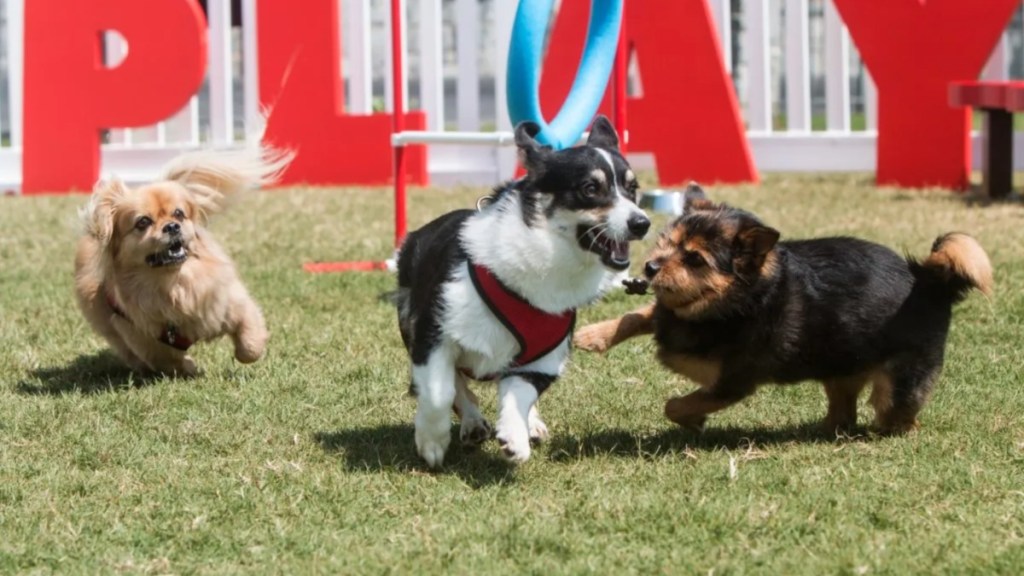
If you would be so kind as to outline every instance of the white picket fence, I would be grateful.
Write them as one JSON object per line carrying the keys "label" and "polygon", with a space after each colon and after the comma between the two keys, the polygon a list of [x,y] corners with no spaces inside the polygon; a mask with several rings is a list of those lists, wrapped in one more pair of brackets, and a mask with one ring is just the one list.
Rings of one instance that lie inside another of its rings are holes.
{"label": "white picket fence", "polygon": [[[726,61],[737,88],[756,165],[760,171],[872,171],[875,165],[877,102],[874,86],[864,70],[831,0],[708,0],[715,15]],[[425,110],[429,130],[488,131],[510,129],[505,100],[505,65],[516,2],[512,0],[406,0],[407,95],[412,107]],[[230,0],[208,0],[210,66],[202,89],[179,113],[152,127],[110,130],[102,150],[102,172],[137,182],[152,178],[163,163],[178,152],[203,146],[232,147],[255,135],[259,125],[255,25],[259,17],[255,0],[242,0],[241,28],[231,28]],[[388,43],[388,0],[340,0],[347,114],[391,109]],[[0,0],[0,136],[0,190],[18,190],[21,179],[22,109],[22,49],[25,0]],[[484,146],[431,145],[428,168],[434,183],[489,183],[510,173],[513,158],[509,151]],[[1024,27],[1020,8],[985,69],[983,77],[997,79],[1011,78],[1011,69],[1024,68]],[[105,42],[109,66],[126,54],[122,38],[109,34]],[[650,156],[632,153],[631,158],[639,166],[651,166]],[[643,83],[631,65],[631,87]],[[811,93],[824,84],[823,104]],[[980,166],[980,150],[975,146],[974,162]],[[733,58],[734,46],[742,56]],[[1017,163],[1024,166],[1024,151]]]}

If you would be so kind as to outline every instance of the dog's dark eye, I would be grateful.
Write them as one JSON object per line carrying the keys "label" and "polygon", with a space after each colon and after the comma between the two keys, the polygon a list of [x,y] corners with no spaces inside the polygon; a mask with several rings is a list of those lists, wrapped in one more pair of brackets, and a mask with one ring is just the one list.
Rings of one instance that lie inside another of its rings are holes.
{"label": "dog's dark eye", "polygon": [[135,227],[138,231],[143,231],[152,225],[153,221],[149,217],[143,216],[136,220]]}
{"label": "dog's dark eye", "polygon": [[184,220],[185,218],[185,213],[179,208],[180,209],[175,209],[172,215],[175,219],[180,220]]}
{"label": "dog's dark eye", "polygon": [[581,188],[581,192],[582,192],[584,196],[589,197],[595,196],[599,190],[598,185],[594,182],[590,181],[584,183]]}
{"label": "dog's dark eye", "polygon": [[690,251],[685,253],[684,252],[683,261],[686,266],[693,269],[698,269],[707,265],[707,263],[703,256],[697,252]]}

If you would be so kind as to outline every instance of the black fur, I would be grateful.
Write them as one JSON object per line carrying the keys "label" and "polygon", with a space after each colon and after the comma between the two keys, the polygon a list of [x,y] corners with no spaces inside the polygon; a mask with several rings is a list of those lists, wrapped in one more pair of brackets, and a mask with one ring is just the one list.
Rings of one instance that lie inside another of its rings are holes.
{"label": "black fur", "polygon": [[[857,393],[866,381],[884,382],[877,396],[873,396],[880,429],[901,432],[916,426],[916,419],[942,367],[952,308],[972,288],[988,289],[986,282],[954,269],[944,260],[971,256],[949,255],[922,263],[899,255],[884,246],[855,238],[839,237],[776,243],[779,233],[763,225],[754,215],[728,206],[708,204],[674,223],[680,245],[658,257],[651,275],[654,279],[668,259],[683,261],[695,251],[707,256],[716,273],[718,295],[703,312],[685,313],[687,304],[666,304],[660,297],[653,311],[653,329],[661,360],[669,367],[694,370],[692,359],[717,361],[718,375],[699,395],[670,401],[665,410],[669,417],[686,426],[703,425],[701,414],[720,409],[753,393],[763,383],[794,383],[807,380],[823,381],[830,396],[829,424],[853,425]],[[682,283],[701,276],[698,272],[676,273]],[[932,255],[940,251],[949,234],[936,241]]]}
{"label": "black fur", "polygon": [[[746,276],[749,285],[733,294],[728,307],[705,319],[682,321],[661,304],[656,308],[655,339],[667,351],[723,358],[723,379],[742,389],[764,382],[792,383],[810,379],[820,380],[857,373],[901,356],[925,370],[936,370],[941,364],[942,351],[948,330],[952,301],[951,297],[914,291],[915,277],[906,260],[884,246],[852,238],[830,238],[779,243],[776,252],[777,273],[764,277]],[[716,250],[716,259],[730,261],[728,250]]]}
{"label": "black fur", "polygon": [[556,376],[539,372],[516,372],[516,374],[531,384],[537,391],[538,395],[539,395],[546,391],[557,378]]}
{"label": "black fur", "polygon": [[440,306],[442,285],[450,278],[455,266],[467,260],[465,250],[457,239],[466,219],[473,214],[473,210],[458,210],[443,215],[409,234],[403,243],[398,259],[399,311],[399,325],[402,337],[413,363],[424,364],[438,341],[440,330],[437,315]]}

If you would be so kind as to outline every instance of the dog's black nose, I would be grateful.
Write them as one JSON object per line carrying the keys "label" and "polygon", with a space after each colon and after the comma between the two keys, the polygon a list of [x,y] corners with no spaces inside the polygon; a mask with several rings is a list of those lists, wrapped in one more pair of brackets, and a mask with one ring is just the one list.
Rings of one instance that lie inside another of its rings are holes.
{"label": "dog's black nose", "polygon": [[180,235],[181,231],[181,227],[179,223],[175,222],[170,222],[163,227],[163,232],[168,235],[175,236]]}
{"label": "dog's black nose", "polygon": [[653,279],[661,268],[661,265],[655,260],[650,260],[645,263],[644,272],[645,276],[649,279]]}
{"label": "dog's black nose", "polygon": [[638,238],[642,238],[646,233],[650,226],[650,221],[644,214],[633,214],[627,221],[627,227],[630,232],[631,233]]}

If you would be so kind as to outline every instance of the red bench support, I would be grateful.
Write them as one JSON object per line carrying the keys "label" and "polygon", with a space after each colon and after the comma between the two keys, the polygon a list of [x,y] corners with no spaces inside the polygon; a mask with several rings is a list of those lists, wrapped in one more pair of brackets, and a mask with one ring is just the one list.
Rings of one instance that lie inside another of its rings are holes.
{"label": "red bench support", "polygon": [[1024,110],[1024,83],[1016,82],[992,82],[964,81],[951,83],[949,89],[949,104],[954,107],[969,107],[981,110],[984,114],[982,132],[983,161],[982,166],[982,188],[985,195],[992,198],[1004,197],[1012,191],[1013,163],[1013,113]]}

